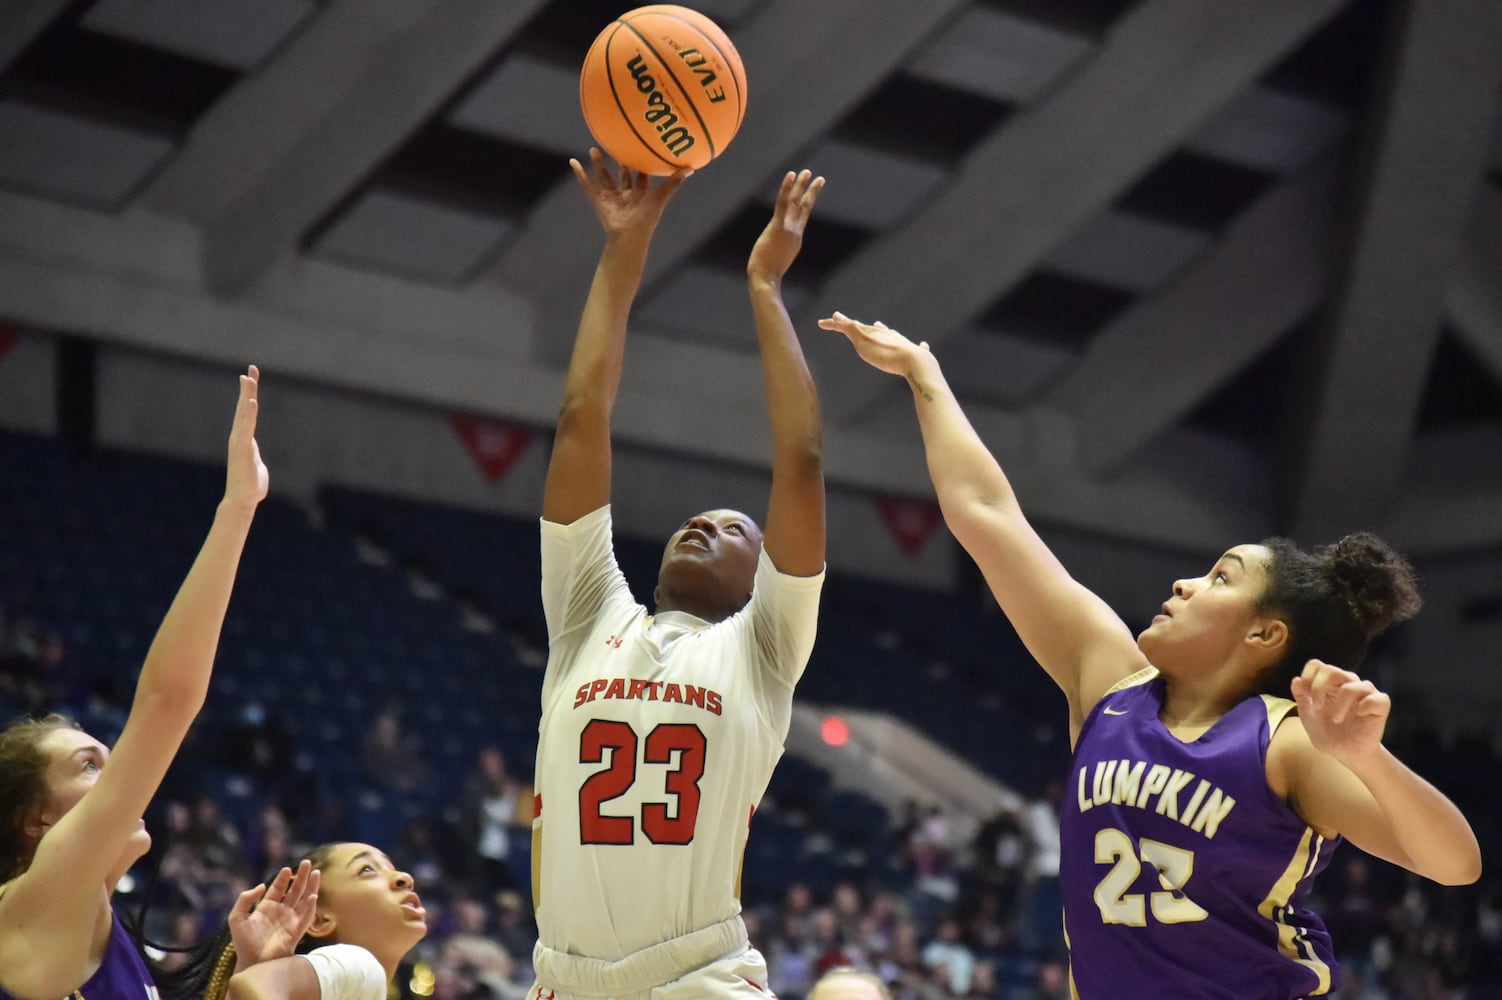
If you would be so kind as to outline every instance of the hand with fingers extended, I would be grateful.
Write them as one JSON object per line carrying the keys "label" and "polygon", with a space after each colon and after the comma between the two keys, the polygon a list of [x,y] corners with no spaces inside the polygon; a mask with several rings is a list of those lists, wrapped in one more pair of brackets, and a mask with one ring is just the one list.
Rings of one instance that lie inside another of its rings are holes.
{"label": "hand with fingers extended", "polygon": [[819,320],[819,328],[844,334],[864,361],[881,371],[906,378],[911,376],[920,360],[929,354],[928,342],[914,343],[902,334],[879,321],[872,325],[850,318],[836,311],[831,317]]}
{"label": "hand with fingers extended", "polygon": [[253,510],[267,495],[269,484],[269,473],[261,458],[255,436],[258,414],[259,369],[254,365],[249,365],[246,374],[240,375],[240,392],[229,440],[226,479],[225,503]]}
{"label": "hand with fingers extended", "polygon": [[291,956],[314,919],[321,873],[313,869],[309,861],[303,860],[295,873],[289,868],[283,867],[270,886],[258,885],[240,894],[228,918],[228,924],[236,954],[236,973],[264,961]]}
{"label": "hand with fingers extended", "polygon": [[599,148],[590,148],[591,167],[587,170],[576,158],[569,161],[574,174],[588,197],[607,237],[635,232],[650,235],[655,229],[667,204],[681,185],[694,171],[683,168],[654,184],[649,176],[622,166],[612,172]]}
{"label": "hand with fingers extended", "polygon": [[1305,730],[1315,748],[1351,767],[1379,749],[1391,705],[1389,696],[1355,674],[1315,659],[1310,659],[1301,674],[1292,681],[1292,693]]}
{"label": "hand with fingers extended", "polygon": [[772,218],[753,246],[747,265],[748,277],[763,276],[779,282],[798,255],[812,210],[825,184],[823,176],[815,177],[808,169],[797,173],[789,171],[783,179]]}

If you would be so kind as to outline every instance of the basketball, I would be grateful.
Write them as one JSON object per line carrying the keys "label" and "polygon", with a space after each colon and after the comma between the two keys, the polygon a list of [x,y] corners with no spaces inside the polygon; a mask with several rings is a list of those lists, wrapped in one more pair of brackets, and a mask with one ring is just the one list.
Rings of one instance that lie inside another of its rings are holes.
{"label": "basketball", "polygon": [[649,175],[666,175],[681,167],[702,168],[722,152],[737,133],[746,109],[746,78],[741,58],[726,33],[705,15],[684,6],[657,4],[636,8],[619,16],[596,37],[584,60],[580,80],[580,100],[586,124],[601,150],[623,165]]}

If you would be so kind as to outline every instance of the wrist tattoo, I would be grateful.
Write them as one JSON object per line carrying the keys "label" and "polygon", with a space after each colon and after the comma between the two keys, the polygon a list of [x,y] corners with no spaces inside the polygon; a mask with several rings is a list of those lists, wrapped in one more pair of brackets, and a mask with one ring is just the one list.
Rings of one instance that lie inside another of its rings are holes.
{"label": "wrist tattoo", "polygon": [[934,397],[915,376],[909,376],[908,379],[914,391],[918,393],[925,401],[932,402]]}

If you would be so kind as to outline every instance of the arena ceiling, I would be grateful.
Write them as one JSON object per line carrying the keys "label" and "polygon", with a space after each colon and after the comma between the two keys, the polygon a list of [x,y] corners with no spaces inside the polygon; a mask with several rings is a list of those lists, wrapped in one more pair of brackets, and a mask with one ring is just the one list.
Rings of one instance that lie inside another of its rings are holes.
{"label": "arena ceiling", "polygon": [[[1502,544],[1502,14],[1499,4],[1310,0],[697,0],[733,36],[749,72],[749,116],[729,151],[685,186],[660,232],[638,309],[617,426],[623,439],[689,460],[756,462],[765,450],[760,384],[741,269],[784,169],[809,166],[830,181],[786,294],[824,396],[827,475],[837,488],[925,496],[907,390],[868,370],[813,322],[834,309],[887,322],[933,344],[965,405],[1040,520],[1112,538],[1206,548],[1276,530],[1312,540],[1356,524],[1375,527],[1418,554],[1495,553]],[[565,163],[590,144],[577,105],[577,68],[594,34],[626,5],[617,0],[9,0],[0,7],[0,318],[177,355],[237,364],[249,358],[314,381],[546,426],[552,421],[573,326],[601,239]]]}

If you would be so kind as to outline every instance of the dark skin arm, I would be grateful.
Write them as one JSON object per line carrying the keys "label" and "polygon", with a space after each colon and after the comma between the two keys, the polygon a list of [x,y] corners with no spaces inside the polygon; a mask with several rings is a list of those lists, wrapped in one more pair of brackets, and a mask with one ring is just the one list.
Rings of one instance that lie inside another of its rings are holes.
{"label": "dark skin arm", "polygon": [[749,289],[761,356],[772,441],[772,484],[764,533],[764,550],[780,572],[797,576],[812,576],[823,570],[825,555],[825,499],[821,458],[821,419],[816,389],[782,299],[782,281],[801,248],[806,225],[825,180],[806,171],[784,176],[773,217],[753,247],[747,266]]}
{"label": "dark skin arm", "polygon": [[692,171],[680,171],[653,185],[647,176],[622,167],[612,171],[598,149],[590,149],[590,170],[575,160],[569,161],[604,230],[605,243],[580,320],[565,385],[544,491],[542,517],[548,521],[567,525],[610,501],[611,465],[610,421],[620,382],[628,318],[644,272],[650,243],[665,206]]}

